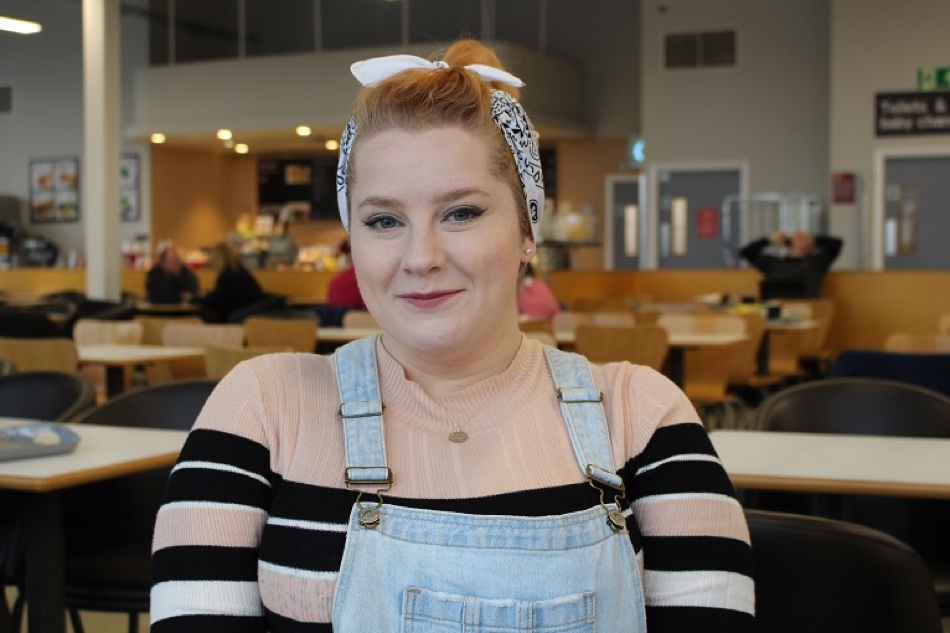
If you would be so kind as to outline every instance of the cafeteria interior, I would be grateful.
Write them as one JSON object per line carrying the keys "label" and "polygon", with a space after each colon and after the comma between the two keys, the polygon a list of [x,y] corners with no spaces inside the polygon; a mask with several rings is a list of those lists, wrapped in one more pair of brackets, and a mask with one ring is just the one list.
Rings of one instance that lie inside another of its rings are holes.
{"label": "cafeteria interior", "polygon": [[[346,68],[357,59],[402,51],[430,57],[461,32],[499,43],[503,61],[527,83],[522,100],[539,133],[547,196],[534,270],[560,305],[558,316],[521,319],[525,335],[603,363],[626,360],[653,366],[682,387],[692,400],[744,505],[751,511],[812,515],[851,525],[863,524],[910,544],[912,560],[934,583],[937,618],[950,633],[950,524],[950,249],[944,244],[950,232],[950,119],[941,113],[950,101],[950,68],[944,31],[950,7],[935,0],[776,0],[761,4],[727,0],[599,0],[587,11],[571,0],[535,0],[519,3],[449,0],[294,2],[269,13],[256,1],[218,0],[199,6],[140,0],[9,0],[0,13],[41,23],[43,31],[26,36],[0,31],[0,380],[35,369],[79,375],[93,389],[86,409],[51,419],[73,423],[117,397],[177,382],[218,379],[244,357],[277,351],[331,353],[339,344],[379,331],[370,313],[328,302],[330,282],[350,265],[333,189],[338,142],[357,88]],[[146,293],[147,277],[163,245],[173,245],[205,294],[215,287],[210,251],[221,240],[230,244],[262,289],[265,298],[213,324],[195,303],[153,304]],[[740,253],[745,244],[780,232],[835,236],[844,244],[814,295],[775,286]],[[131,632],[126,613],[81,609],[85,631]],[[136,468],[170,467],[174,454],[142,455]],[[56,616],[30,625],[28,613],[20,630],[61,632]],[[22,493],[24,483],[0,464],[0,483]],[[65,479],[44,475],[34,485],[71,486]],[[11,609],[19,594],[12,583],[4,589]],[[41,351],[39,339],[69,343]],[[148,628],[148,613],[138,610],[139,629]],[[368,15],[379,28],[359,28]]]}

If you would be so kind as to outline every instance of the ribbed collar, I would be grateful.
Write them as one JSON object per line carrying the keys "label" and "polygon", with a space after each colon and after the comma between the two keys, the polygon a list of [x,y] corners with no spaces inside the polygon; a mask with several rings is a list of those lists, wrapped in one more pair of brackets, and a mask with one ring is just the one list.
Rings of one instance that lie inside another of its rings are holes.
{"label": "ribbed collar", "polygon": [[510,364],[504,371],[442,398],[434,399],[416,383],[407,379],[403,368],[378,342],[376,347],[382,399],[386,407],[384,418],[387,424],[404,424],[429,432],[448,433],[457,424],[469,434],[501,424],[509,420],[535,399],[537,389],[547,388],[553,396],[554,388],[548,375],[542,346],[535,340],[523,337],[521,346]]}

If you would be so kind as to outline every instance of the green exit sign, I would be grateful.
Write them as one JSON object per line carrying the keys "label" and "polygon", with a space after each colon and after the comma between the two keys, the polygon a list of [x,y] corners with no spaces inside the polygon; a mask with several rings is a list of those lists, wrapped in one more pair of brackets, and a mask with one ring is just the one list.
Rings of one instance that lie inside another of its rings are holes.
{"label": "green exit sign", "polygon": [[950,67],[935,67],[931,68],[919,68],[918,73],[918,90],[934,90],[950,88]]}

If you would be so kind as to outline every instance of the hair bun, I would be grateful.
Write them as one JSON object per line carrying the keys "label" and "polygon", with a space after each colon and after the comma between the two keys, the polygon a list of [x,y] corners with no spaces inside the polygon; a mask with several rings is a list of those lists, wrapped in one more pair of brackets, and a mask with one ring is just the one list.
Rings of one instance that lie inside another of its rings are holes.
{"label": "hair bun", "polygon": [[456,42],[446,51],[443,60],[449,65],[455,67],[461,67],[473,64],[480,64],[490,66],[504,70],[504,67],[495,53],[489,48],[477,40],[469,39],[464,39]]}

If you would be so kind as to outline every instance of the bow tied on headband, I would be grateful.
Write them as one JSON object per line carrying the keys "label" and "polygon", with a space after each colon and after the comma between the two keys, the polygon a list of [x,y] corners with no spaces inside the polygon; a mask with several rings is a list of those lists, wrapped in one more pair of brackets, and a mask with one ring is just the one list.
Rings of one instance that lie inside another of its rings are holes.
{"label": "bow tied on headband", "polygon": [[[450,66],[444,61],[432,62],[421,57],[410,55],[393,55],[391,56],[379,57],[357,62],[351,65],[351,72],[364,87],[371,87],[402,72],[412,69],[445,69]],[[510,73],[494,67],[480,64],[471,64],[464,67],[475,73],[485,81],[494,81],[517,87],[524,87],[525,83]]]}

